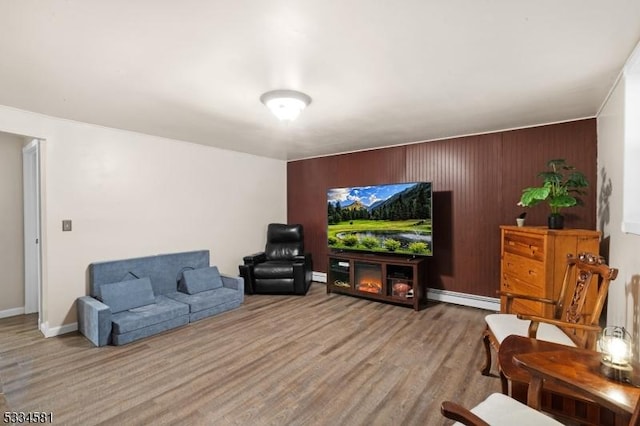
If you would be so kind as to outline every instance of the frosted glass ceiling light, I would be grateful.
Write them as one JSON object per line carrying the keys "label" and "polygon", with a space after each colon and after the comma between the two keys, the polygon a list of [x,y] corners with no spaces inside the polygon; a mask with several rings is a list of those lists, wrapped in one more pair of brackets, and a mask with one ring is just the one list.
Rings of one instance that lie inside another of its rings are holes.
{"label": "frosted glass ceiling light", "polygon": [[270,109],[273,114],[281,121],[292,121],[296,119],[304,108],[311,103],[311,98],[307,95],[303,93],[291,90],[275,90],[263,94],[260,98],[261,102]]}

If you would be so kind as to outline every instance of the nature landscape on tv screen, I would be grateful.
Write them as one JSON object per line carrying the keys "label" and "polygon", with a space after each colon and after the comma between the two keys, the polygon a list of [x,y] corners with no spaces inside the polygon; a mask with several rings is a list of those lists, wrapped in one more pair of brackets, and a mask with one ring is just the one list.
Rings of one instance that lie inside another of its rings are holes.
{"label": "nature landscape on tv screen", "polygon": [[329,189],[327,193],[328,243],[331,249],[360,250],[384,253],[392,253],[427,256],[432,255],[432,188],[429,182],[393,184]]}

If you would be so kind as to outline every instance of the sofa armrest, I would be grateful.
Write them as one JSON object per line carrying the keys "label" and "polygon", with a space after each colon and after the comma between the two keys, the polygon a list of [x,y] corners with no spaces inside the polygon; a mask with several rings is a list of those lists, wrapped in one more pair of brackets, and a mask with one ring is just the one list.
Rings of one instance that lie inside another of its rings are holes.
{"label": "sofa armrest", "polygon": [[266,254],[263,252],[259,252],[243,257],[244,264],[247,265],[253,265],[266,261]]}
{"label": "sofa armrest", "polygon": [[239,291],[244,296],[244,278],[239,276],[233,276],[221,274],[222,281],[224,287]]}
{"label": "sofa armrest", "polygon": [[106,346],[109,342],[112,328],[111,313],[110,307],[90,296],[84,296],[77,299],[76,306],[77,304],[78,327],[80,332],[96,346]]}

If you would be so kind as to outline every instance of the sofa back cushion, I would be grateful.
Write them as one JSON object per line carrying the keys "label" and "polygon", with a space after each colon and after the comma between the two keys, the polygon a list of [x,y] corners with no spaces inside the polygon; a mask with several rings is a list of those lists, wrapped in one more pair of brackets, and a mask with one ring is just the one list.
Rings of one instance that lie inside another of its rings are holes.
{"label": "sofa back cushion", "polygon": [[102,302],[109,306],[113,314],[142,306],[155,303],[155,298],[150,279],[148,277],[144,278],[130,280],[106,284],[101,285],[101,296]]}
{"label": "sofa back cushion", "polygon": [[182,274],[182,278],[179,284],[179,291],[189,294],[194,294],[223,287],[223,283],[217,266],[190,270],[185,270]]}
{"label": "sofa back cushion", "polygon": [[101,297],[100,287],[105,284],[123,281],[133,278],[149,277],[156,296],[169,294],[177,291],[178,283],[184,270],[191,269],[205,268],[210,266],[208,249],[198,251],[184,252],[100,262],[95,262],[89,265],[89,283],[90,295],[97,298]]}

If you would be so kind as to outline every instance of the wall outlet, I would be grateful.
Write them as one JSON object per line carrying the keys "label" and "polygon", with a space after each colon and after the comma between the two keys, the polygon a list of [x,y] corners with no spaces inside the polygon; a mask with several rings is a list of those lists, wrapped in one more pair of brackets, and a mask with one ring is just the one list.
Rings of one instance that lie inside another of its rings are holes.
{"label": "wall outlet", "polygon": [[72,221],[70,220],[63,220],[62,223],[62,231],[64,232],[68,231],[72,231]]}

